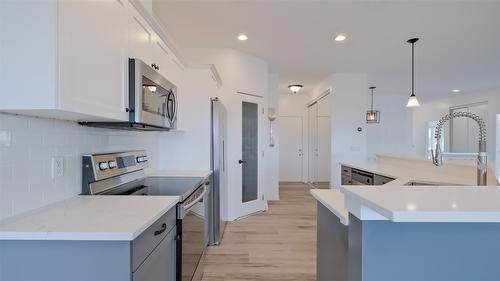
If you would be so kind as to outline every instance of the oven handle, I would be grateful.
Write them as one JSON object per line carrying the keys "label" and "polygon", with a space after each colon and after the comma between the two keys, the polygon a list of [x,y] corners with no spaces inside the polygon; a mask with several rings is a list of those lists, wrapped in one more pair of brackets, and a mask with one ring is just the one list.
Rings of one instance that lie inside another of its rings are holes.
{"label": "oven handle", "polygon": [[188,212],[195,204],[202,200],[206,193],[207,193],[207,189],[206,186],[203,186],[203,190],[204,189],[201,195],[193,201],[188,204],[184,206],[183,205],[184,212]]}

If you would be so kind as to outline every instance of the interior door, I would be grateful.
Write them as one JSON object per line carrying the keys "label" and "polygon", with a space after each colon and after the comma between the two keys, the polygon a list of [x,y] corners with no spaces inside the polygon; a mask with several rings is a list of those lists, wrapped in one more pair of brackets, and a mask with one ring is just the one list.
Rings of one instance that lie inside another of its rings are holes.
{"label": "interior door", "polygon": [[280,117],[280,131],[279,170],[279,180],[289,182],[298,182],[302,181],[303,152],[302,149],[302,126],[302,117],[289,116],[285,117]]}
{"label": "interior door", "polygon": [[240,203],[236,210],[237,216],[241,217],[263,210],[267,209],[267,204],[264,198],[262,189],[263,169],[263,162],[264,128],[264,117],[262,103],[262,98],[245,95],[240,95],[237,108],[240,112],[235,115],[240,117],[237,121],[240,129],[235,140],[238,150],[241,154],[237,162],[232,164],[238,166],[236,176],[236,180],[238,192],[233,198],[237,199]]}

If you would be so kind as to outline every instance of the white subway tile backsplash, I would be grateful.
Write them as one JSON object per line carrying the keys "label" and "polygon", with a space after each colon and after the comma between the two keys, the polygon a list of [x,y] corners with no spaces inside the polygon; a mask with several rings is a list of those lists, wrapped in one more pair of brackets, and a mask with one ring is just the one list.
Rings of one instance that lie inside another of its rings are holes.
{"label": "white subway tile backsplash", "polygon": [[[0,219],[5,218],[75,196],[81,192],[81,158],[82,154],[120,151],[138,149],[146,149],[150,157],[150,169],[157,169],[159,164],[158,160],[160,132],[139,132],[123,131],[84,127],[74,122],[31,117],[0,113],[0,132],[10,131],[10,142],[8,146],[0,146]],[[52,178],[52,157],[62,157],[64,161],[64,173],[62,177]]]}

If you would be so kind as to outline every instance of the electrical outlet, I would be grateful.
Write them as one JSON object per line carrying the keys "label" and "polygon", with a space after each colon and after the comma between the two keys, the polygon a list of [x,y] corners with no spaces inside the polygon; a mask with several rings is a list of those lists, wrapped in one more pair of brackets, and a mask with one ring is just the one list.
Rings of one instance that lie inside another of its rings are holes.
{"label": "electrical outlet", "polygon": [[62,157],[53,157],[52,160],[52,177],[53,179],[61,177],[63,177],[64,173],[64,158]]}

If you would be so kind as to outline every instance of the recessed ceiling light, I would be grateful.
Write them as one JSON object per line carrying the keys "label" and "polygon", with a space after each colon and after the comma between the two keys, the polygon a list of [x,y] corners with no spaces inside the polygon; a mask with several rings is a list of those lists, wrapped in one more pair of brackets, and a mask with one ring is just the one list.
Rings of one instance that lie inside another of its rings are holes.
{"label": "recessed ceiling light", "polygon": [[340,42],[345,40],[346,38],[346,36],[342,34],[337,35],[334,39],[335,41]]}
{"label": "recessed ceiling light", "polygon": [[458,93],[462,90],[458,89],[453,89],[452,92],[454,93]]}
{"label": "recessed ceiling light", "polygon": [[240,34],[237,38],[239,39],[237,40],[244,41],[248,40],[248,36],[244,34]]}

